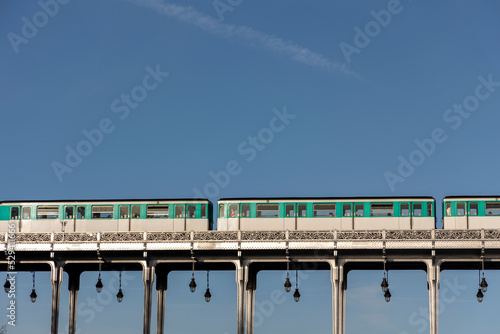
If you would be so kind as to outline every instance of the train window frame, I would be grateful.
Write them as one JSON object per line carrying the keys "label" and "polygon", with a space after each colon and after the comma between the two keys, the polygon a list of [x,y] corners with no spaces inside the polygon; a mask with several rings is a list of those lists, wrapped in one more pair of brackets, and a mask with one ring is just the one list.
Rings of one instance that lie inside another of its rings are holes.
{"label": "train window frame", "polygon": [[225,218],[224,214],[225,204],[219,204],[218,213],[218,217],[221,218]]}
{"label": "train window frame", "polygon": [[[279,204],[277,203],[261,203],[256,205],[256,217],[259,218],[276,218],[280,216],[279,211]],[[272,206],[276,208],[277,209],[265,209],[261,208],[264,206],[270,207]],[[263,216],[261,212],[272,212],[271,214],[267,215],[267,214]]]}
{"label": "train window frame", "polygon": [[[400,203],[400,213],[401,217],[410,217],[411,214],[410,205],[409,203]],[[405,211],[406,209],[406,213],[405,215]],[[403,207],[406,206],[406,208]]]}
{"label": "train window frame", "polygon": [[239,211],[238,213],[239,208],[239,204],[237,203],[230,203],[228,206],[228,218],[237,218],[239,215]]}
{"label": "train window frame", "polygon": [[85,217],[86,211],[86,207],[84,206],[77,206],[77,219],[86,219],[86,215]]}
{"label": "train window frame", "polygon": [[434,216],[433,211],[434,211],[433,208],[433,203],[431,202],[427,202],[427,217],[432,217]]}
{"label": "train window frame", "polygon": [[[488,216],[500,216],[500,202],[485,202],[485,215]],[[496,208],[492,208],[487,206],[490,205],[496,206]],[[492,210],[497,210],[495,214],[494,212],[496,211],[490,211]]]}
{"label": "train window frame", "polygon": [[207,217],[207,205],[205,204],[201,204],[200,211],[200,216],[202,219],[206,219]]}
{"label": "train window frame", "polygon": [[174,218],[185,218],[185,205],[183,204],[176,204],[174,210],[175,215]]}
{"label": "train window frame", "polygon": [[394,203],[392,203],[386,202],[388,203],[370,203],[370,216],[373,217],[394,217]]}
{"label": "train window frame", "polygon": [[31,206],[22,206],[22,219],[25,220],[30,220],[31,218]]}
{"label": "train window frame", "polygon": [[[155,204],[153,205],[147,205],[146,208],[146,218],[149,219],[166,219],[170,217],[170,205],[166,204]],[[154,210],[157,209],[158,211]]]}
{"label": "train window frame", "polygon": [[[412,208],[412,213],[413,217],[421,217],[422,215],[422,203],[413,203]],[[417,213],[417,210],[421,211],[419,212],[421,213]]]}
{"label": "train window frame", "polygon": [[250,204],[246,203],[242,203],[240,206],[240,217],[247,218],[251,217]]}
{"label": "train window frame", "polygon": [[453,203],[450,202],[445,202],[445,214],[447,217],[451,217],[452,215],[452,208],[451,204]]}
{"label": "train window frame", "polygon": [[[38,206],[37,209],[37,214],[36,216],[38,220],[42,220],[59,219],[59,206],[51,205],[46,205],[42,206]],[[52,210],[52,214],[48,215],[50,214],[44,215],[40,214],[40,210],[42,209],[42,210],[46,209],[50,209]],[[57,214],[54,214],[54,212],[57,212]]]}
{"label": "train window frame", "polygon": [[131,213],[130,217],[133,219],[140,219],[141,217],[141,206],[139,205],[131,205]]}
{"label": "train window frame", "polygon": [[[15,220],[20,219],[20,207],[16,206],[12,206],[10,212],[10,214],[11,220]],[[16,211],[16,213],[13,212]]]}
{"label": "train window frame", "polygon": [[64,215],[65,219],[74,219],[75,214],[74,216],[75,207],[73,206],[65,206],[64,209]]}
{"label": "train window frame", "polygon": [[[336,217],[336,204],[334,203],[313,203],[313,217],[324,218]],[[320,212],[324,212],[324,214],[317,214]],[[327,206],[332,206],[328,209]]]}
{"label": "train window frame", "polygon": [[296,216],[296,205],[293,203],[285,203],[285,217],[288,218],[292,218]]}
{"label": "train window frame", "polygon": [[307,204],[305,203],[298,203],[297,206],[297,211],[296,215],[300,218],[300,217],[304,218],[308,217],[307,210]]}
{"label": "train window frame", "polygon": [[188,204],[187,207],[186,211],[187,215],[186,214],[187,218],[198,218],[197,215],[198,211],[197,205],[193,204]]}
{"label": "train window frame", "polygon": [[[114,205],[92,205],[91,208],[91,218],[94,219],[113,219],[114,217]],[[111,211],[107,210],[109,211],[95,212],[98,210],[104,210],[104,208],[111,208]],[[107,214],[107,216],[105,217],[100,216],[103,214]],[[98,217],[96,217],[96,215],[101,215]]]}
{"label": "train window frame", "polygon": [[[478,216],[479,212],[479,203],[477,202],[469,202],[469,215],[472,216]],[[475,208],[472,207],[475,206]],[[476,211],[473,211],[474,210]]]}
{"label": "train window frame", "polygon": [[364,204],[362,203],[355,203],[354,206],[354,215],[357,217],[363,217],[364,215]]}
{"label": "train window frame", "polygon": [[[342,206],[342,217],[351,217],[353,216],[352,209],[352,204],[350,203],[343,203]],[[346,212],[348,211],[349,213]]]}
{"label": "train window frame", "polygon": [[466,216],[466,203],[464,202],[457,202],[456,205],[456,215],[459,216]]}
{"label": "train window frame", "polygon": [[119,215],[120,219],[128,219],[129,217],[129,205],[120,205],[119,208]]}

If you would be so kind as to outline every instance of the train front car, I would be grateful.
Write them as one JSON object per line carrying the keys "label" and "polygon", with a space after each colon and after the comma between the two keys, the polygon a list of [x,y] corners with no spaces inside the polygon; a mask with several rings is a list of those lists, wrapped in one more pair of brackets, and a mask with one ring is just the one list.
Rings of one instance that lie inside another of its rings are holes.
{"label": "train front car", "polygon": [[443,229],[471,229],[475,230],[480,229],[500,229],[500,197],[488,196],[448,196],[443,199]]}
{"label": "train front car", "polygon": [[435,215],[435,200],[431,197],[415,197],[387,198],[377,197],[375,198],[227,198],[218,200],[218,209],[217,230],[224,231],[233,231],[237,230],[250,231],[300,230],[305,231],[360,230],[380,230],[384,229],[393,230],[423,230],[434,229],[436,224]]}
{"label": "train front car", "polygon": [[24,233],[43,232],[111,232],[142,231],[207,231],[212,229],[212,203],[204,199],[197,200],[187,199],[147,199],[143,200],[87,200],[39,201],[9,201],[0,203],[0,220],[9,223],[0,225],[0,232],[7,232],[8,225],[15,226],[15,231]]}

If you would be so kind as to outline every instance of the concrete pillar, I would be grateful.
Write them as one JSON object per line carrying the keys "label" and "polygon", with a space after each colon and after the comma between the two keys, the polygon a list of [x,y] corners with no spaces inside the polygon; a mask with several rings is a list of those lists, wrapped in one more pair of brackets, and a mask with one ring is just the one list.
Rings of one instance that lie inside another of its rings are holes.
{"label": "concrete pillar", "polygon": [[81,271],[71,271],[67,273],[69,278],[68,284],[69,296],[69,325],[68,334],[76,334],[76,326],[77,304],[77,299],[79,288]]}
{"label": "concrete pillar", "polygon": [[61,263],[55,262],[51,268],[52,299],[51,322],[51,334],[58,334],[59,313],[60,301],[60,290],[62,281],[63,271],[63,267]]}
{"label": "concrete pillar", "polygon": [[427,271],[427,275],[429,295],[430,329],[430,334],[438,334],[438,307],[439,293],[440,271],[440,264],[436,264],[433,260],[432,264],[428,265]]}
{"label": "concrete pillar", "polygon": [[236,267],[237,298],[237,334],[245,334],[245,302],[244,304],[245,296],[245,268],[239,261]]}
{"label": "concrete pillar", "polygon": [[253,334],[254,330],[254,325],[255,303],[255,293],[257,285],[256,286],[257,280],[257,271],[252,271],[248,269],[247,271],[246,298],[246,334]]}
{"label": "concrete pillar", "polygon": [[156,274],[157,281],[156,279],[157,301],[157,334],[164,334],[165,305],[165,300],[167,287],[168,275],[168,271],[164,271],[158,272]]}
{"label": "concrete pillar", "polygon": [[344,273],[343,266],[339,266],[336,261],[329,261],[331,272],[332,294],[332,308],[333,334],[343,334],[345,331],[345,294]]}
{"label": "concrete pillar", "polygon": [[143,329],[143,334],[150,334],[151,330],[151,323],[152,301],[152,288],[154,280],[154,267],[147,264],[143,269],[144,294],[144,306]]}

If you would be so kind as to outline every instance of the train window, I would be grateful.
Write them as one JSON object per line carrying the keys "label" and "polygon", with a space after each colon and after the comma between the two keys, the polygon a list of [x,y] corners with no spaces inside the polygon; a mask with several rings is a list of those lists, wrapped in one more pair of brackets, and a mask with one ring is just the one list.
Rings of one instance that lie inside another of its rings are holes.
{"label": "train window", "polygon": [[71,205],[70,207],[66,207],[65,210],[65,219],[73,219],[74,211],[73,213],[74,209]]}
{"label": "train window", "polygon": [[202,204],[201,207],[201,218],[206,218],[206,204]]}
{"label": "train window", "polygon": [[242,204],[241,207],[241,216],[244,217],[249,217],[250,215],[250,205],[248,204]]}
{"label": "train window", "polygon": [[59,207],[57,206],[39,206],[37,210],[37,219],[58,219],[59,217]]}
{"label": "train window", "polygon": [[394,216],[393,204],[391,203],[372,203],[371,206],[371,216]]}
{"label": "train window", "polygon": [[30,219],[31,207],[27,206],[25,206],[21,209],[23,209],[23,218],[21,219],[25,219],[29,220]]}
{"label": "train window", "polygon": [[299,204],[298,207],[299,216],[302,217],[306,217],[307,215],[307,213],[306,204]]}
{"label": "train window", "polygon": [[120,218],[128,218],[128,206],[120,206]]}
{"label": "train window", "polygon": [[486,215],[500,215],[500,203],[486,203]]}
{"label": "train window", "polygon": [[188,205],[188,211],[187,209],[188,215],[188,217],[191,218],[195,218],[196,214],[196,206],[194,205]]}
{"label": "train window", "polygon": [[420,203],[417,203],[413,204],[413,216],[421,216],[422,214],[422,210],[421,205]]}
{"label": "train window", "polygon": [[184,217],[184,205],[176,205],[175,208],[175,216],[176,218],[180,218]]}
{"label": "train window", "polygon": [[433,215],[432,204],[433,203],[429,202],[427,204],[427,215],[428,217],[432,217]]}
{"label": "train window", "polygon": [[80,219],[85,219],[85,207],[83,206],[79,206],[77,209],[77,218]]}
{"label": "train window", "polygon": [[238,204],[230,204],[229,207],[229,217],[234,218],[234,217],[238,217]]}
{"label": "train window", "polygon": [[[154,206],[147,206],[147,218],[168,218],[169,216],[169,206],[167,205],[156,205]],[[178,206],[181,207],[182,209],[182,206]]]}
{"label": "train window", "polygon": [[132,218],[140,218],[140,206],[136,205],[133,205],[132,208]]}
{"label": "train window", "polygon": [[363,216],[363,204],[355,204],[355,215],[359,217]]}
{"label": "train window", "polygon": [[446,204],[446,216],[451,216],[451,204],[452,203],[448,202]]}
{"label": "train window", "polygon": [[457,203],[457,214],[458,216],[462,216],[465,215],[465,203]]}
{"label": "train window", "polygon": [[343,204],[343,216],[346,217],[350,217],[351,215],[351,205],[349,204]]}
{"label": "train window", "polygon": [[294,209],[294,205],[292,204],[286,204],[285,209],[286,217],[294,217],[295,215]]}
{"label": "train window", "polygon": [[257,207],[257,217],[278,217],[279,213],[279,205],[277,204],[258,204]]}
{"label": "train window", "polygon": [[335,217],[336,213],[335,210],[336,212],[335,204],[313,204],[313,213],[314,217]]}
{"label": "train window", "polygon": [[92,218],[103,219],[109,219],[113,218],[113,206],[92,206]]}
{"label": "train window", "polygon": [[19,208],[17,207],[12,207],[11,210],[11,219],[18,219],[19,217]]}
{"label": "train window", "polygon": [[469,213],[469,214],[473,216],[477,216],[478,214],[478,203],[476,202],[471,202],[469,205],[470,208]]}
{"label": "train window", "polygon": [[403,217],[409,216],[410,213],[409,208],[409,204],[407,203],[401,203],[401,216],[405,216]]}
{"label": "train window", "polygon": [[219,213],[218,217],[221,218],[225,217],[224,216],[224,204],[219,204]]}

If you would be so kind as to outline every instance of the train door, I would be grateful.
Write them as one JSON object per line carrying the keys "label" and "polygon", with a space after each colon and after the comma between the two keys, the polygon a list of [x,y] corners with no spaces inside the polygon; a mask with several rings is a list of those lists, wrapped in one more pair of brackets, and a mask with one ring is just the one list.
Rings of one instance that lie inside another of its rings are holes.
{"label": "train door", "polygon": [[239,211],[239,204],[235,203],[230,203],[228,206],[228,215],[227,222],[228,230],[238,230],[242,227],[240,226]]}
{"label": "train door", "polygon": [[285,214],[283,220],[284,220],[283,227],[284,225],[284,230],[297,230],[297,223],[296,206],[298,206],[294,203],[285,203]]}
{"label": "train door", "polygon": [[76,206],[72,205],[67,205],[62,209],[64,210],[63,215],[65,224],[64,229],[65,232],[74,232],[76,227]]}
{"label": "train door", "polygon": [[468,202],[456,202],[456,212],[455,223],[456,229],[468,229],[468,211],[466,210]]}
{"label": "train door", "polygon": [[353,230],[354,228],[354,218],[353,207],[353,203],[341,203],[341,230]]}
{"label": "train door", "polygon": [[400,203],[399,220],[399,229],[413,229],[413,225],[412,210],[409,210],[412,204],[411,202],[409,203]]}
{"label": "train door", "polygon": [[18,206],[12,206],[10,210],[10,224],[8,225],[15,224],[16,228],[16,232],[20,232],[22,231],[21,226],[21,216],[20,207]]}
{"label": "train door", "polygon": [[130,209],[130,205],[119,205],[119,213],[117,230],[120,231],[130,231],[131,229]]}
{"label": "train door", "polygon": [[377,229],[377,227],[373,224],[369,225],[369,221],[365,220],[364,203],[352,203],[354,211],[353,214],[353,218],[352,229],[363,230]]}
{"label": "train door", "polygon": [[305,203],[297,203],[296,206],[296,211],[295,216],[296,214],[296,219],[295,226],[297,230],[307,230],[311,228],[309,226],[311,222],[311,219],[308,218],[307,209],[307,204]]}

